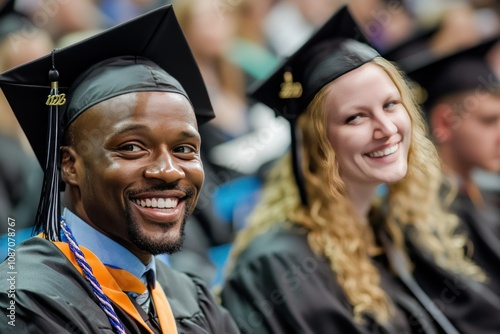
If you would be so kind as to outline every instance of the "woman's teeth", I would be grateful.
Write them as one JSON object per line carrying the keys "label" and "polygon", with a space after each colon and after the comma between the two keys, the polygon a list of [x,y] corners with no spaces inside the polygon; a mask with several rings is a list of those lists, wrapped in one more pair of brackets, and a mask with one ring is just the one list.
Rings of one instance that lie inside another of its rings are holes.
{"label": "woman's teeth", "polygon": [[383,150],[372,152],[368,154],[369,157],[374,158],[383,157],[392,154],[397,151],[399,143],[397,144],[396,144]]}

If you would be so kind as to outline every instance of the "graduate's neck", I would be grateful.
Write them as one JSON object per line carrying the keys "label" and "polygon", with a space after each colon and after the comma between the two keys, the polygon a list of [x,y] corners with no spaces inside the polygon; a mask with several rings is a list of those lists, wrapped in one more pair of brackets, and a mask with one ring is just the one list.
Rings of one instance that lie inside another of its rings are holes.
{"label": "graduate's neck", "polygon": [[367,218],[369,211],[371,207],[373,198],[375,194],[377,186],[375,185],[346,183],[347,193],[353,204],[353,207],[359,218]]}
{"label": "graduate's neck", "polygon": [[442,162],[442,169],[446,174],[458,176],[464,183],[468,183],[472,182],[472,171],[473,167],[469,165],[466,161],[460,161],[453,152],[453,148],[445,144],[440,144],[438,147],[438,151],[440,158]]}
{"label": "graduate's neck", "polygon": [[127,249],[135,255],[144,265],[148,265],[150,262],[152,258],[152,254],[145,252],[134,245],[133,244],[130,248],[130,245],[124,245]]}
{"label": "graduate's neck", "polygon": [[86,213],[84,209],[81,201],[72,201],[70,197],[66,191],[64,198],[64,206],[93,228],[121,245],[126,248],[134,255],[145,265],[149,264],[152,258],[152,254],[146,252],[137,247],[136,245],[129,241],[118,237],[107,232],[98,226],[93,223]]}

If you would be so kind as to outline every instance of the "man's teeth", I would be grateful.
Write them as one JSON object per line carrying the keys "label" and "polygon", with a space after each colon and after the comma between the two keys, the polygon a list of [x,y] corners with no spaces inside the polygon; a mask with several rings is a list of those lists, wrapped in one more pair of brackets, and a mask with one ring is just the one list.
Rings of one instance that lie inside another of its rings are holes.
{"label": "man's teeth", "polygon": [[151,198],[146,199],[134,199],[135,203],[143,207],[152,208],[161,208],[159,209],[168,208],[174,208],[177,206],[178,202],[178,198]]}
{"label": "man's teeth", "polygon": [[396,144],[392,146],[383,150],[378,151],[374,152],[368,154],[368,156],[373,158],[386,156],[392,154],[397,151],[398,147],[398,144]]}

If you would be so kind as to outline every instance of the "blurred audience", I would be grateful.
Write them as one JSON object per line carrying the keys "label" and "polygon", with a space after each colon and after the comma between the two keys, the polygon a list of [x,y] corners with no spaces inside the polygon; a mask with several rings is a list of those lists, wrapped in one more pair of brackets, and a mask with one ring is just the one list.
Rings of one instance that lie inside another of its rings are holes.
{"label": "blurred audience", "polygon": [[47,1],[18,0],[18,6],[25,14],[29,16],[34,26],[44,30],[49,33],[52,38],[56,43],[64,36],[70,33],[81,31],[104,28],[111,26],[113,22],[103,14],[95,0]]}
{"label": "blurred audience", "polygon": [[272,50],[281,57],[285,57],[291,54],[308,39],[313,32],[318,28],[338,9],[343,2],[338,0],[279,0],[271,9],[264,24],[264,28]]}

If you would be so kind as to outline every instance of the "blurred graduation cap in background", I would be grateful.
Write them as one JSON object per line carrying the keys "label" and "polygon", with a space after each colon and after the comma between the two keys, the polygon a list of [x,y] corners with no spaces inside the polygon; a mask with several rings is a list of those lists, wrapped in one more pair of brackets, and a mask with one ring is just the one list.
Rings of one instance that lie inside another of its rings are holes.
{"label": "blurred graduation cap in background", "polygon": [[61,134],[65,132],[73,120],[90,107],[115,96],[132,92],[147,91],[163,91],[183,94],[191,100],[199,125],[214,117],[210,101],[199,70],[175,16],[171,6],[165,6],[105,31],[81,42],[53,52],[48,55],[8,71],[0,75],[0,86],[25,133],[45,173],[45,177],[35,227],[42,230],[50,240],[59,240],[60,203],[59,198],[59,149]]}
{"label": "blurred graduation cap in background", "polygon": [[406,39],[395,45],[394,45],[387,49],[383,50],[379,50],[380,54],[386,59],[390,61],[397,62],[404,60],[410,62],[414,59],[418,59],[424,57],[428,57],[432,52],[429,43],[431,39],[438,31],[440,27],[436,26],[431,28],[420,29]]}
{"label": "blurred graduation cap in background", "polygon": [[443,56],[438,56],[428,52],[425,57],[409,56],[398,61],[400,67],[416,85],[418,93],[416,97],[419,103],[423,105],[424,111],[428,111],[431,106],[440,99],[451,94],[473,91],[480,89],[489,91],[499,88],[499,81],[493,70],[487,62],[486,55],[499,40],[498,36],[487,39],[471,47],[459,50]]}
{"label": "blurred graduation cap in background", "polygon": [[249,90],[250,97],[265,104],[274,110],[276,115],[285,117],[291,124],[292,145],[291,149],[294,173],[303,205],[308,203],[300,166],[301,159],[297,142],[300,141],[301,134],[297,132],[295,125],[296,119],[307,107],[317,93],[326,85],[337,78],[355,69],[379,56],[378,52],[369,46],[365,37],[348,10],[347,6],[343,6],[301,47],[287,59],[280,66],[270,77],[253,85]]}

